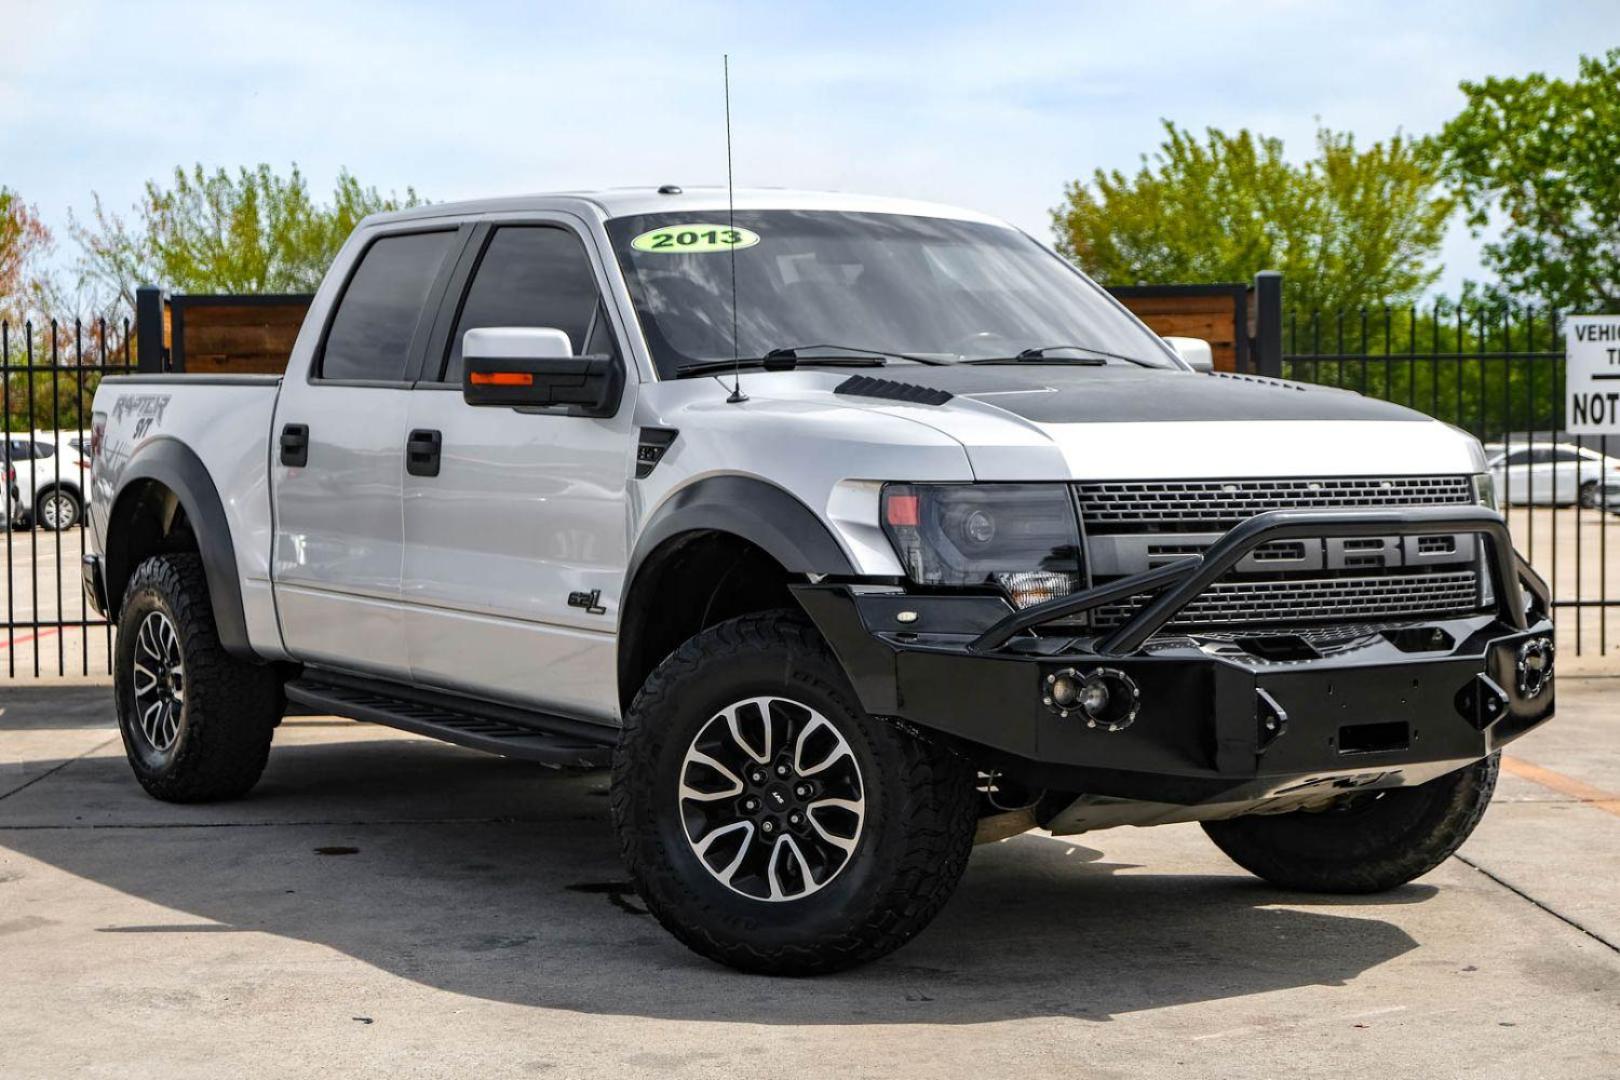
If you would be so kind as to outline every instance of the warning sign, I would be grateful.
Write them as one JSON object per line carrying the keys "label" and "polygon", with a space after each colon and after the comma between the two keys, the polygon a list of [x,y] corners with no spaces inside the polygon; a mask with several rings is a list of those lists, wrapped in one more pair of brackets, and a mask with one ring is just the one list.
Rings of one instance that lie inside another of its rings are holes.
{"label": "warning sign", "polygon": [[1571,316],[1566,321],[1566,430],[1573,434],[1620,434],[1620,316]]}

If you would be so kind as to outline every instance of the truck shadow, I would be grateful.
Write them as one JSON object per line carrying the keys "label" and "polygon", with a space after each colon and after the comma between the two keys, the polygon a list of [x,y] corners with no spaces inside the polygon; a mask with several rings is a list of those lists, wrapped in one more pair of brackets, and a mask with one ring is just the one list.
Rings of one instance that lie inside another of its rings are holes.
{"label": "truck shadow", "polygon": [[[1084,845],[1030,836],[978,849],[958,894],[931,928],[899,953],[861,970],[814,980],[773,980],[740,975],[690,954],[659,927],[624,880],[611,834],[603,774],[567,775],[358,727],[365,740],[314,743],[308,729],[276,748],[267,777],[249,799],[228,805],[187,807],[158,804],[139,792],[115,746],[78,761],[0,802],[0,847],[164,909],[85,932],[151,935],[154,963],[164,963],[186,934],[252,931],[329,947],[377,968],[437,989],[488,1000],[597,1014],[774,1024],[978,1023],[1012,1018],[1066,1016],[1092,1019],[1309,985],[1338,985],[1417,947],[1406,931],[1368,914],[1364,897],[1355,916],[1333,914],[1317,899],[1270,890],[1241,875],[1135,872]],[[49,872],[12,859],[13,873],[0,876],[0,902],[48,886],[54,898],[71,886],[43,881]],[[1408,904],[1434,895],[1433,887],[1411,886],[1371,903]],[[58,762],[29,764],[42,773]]]}

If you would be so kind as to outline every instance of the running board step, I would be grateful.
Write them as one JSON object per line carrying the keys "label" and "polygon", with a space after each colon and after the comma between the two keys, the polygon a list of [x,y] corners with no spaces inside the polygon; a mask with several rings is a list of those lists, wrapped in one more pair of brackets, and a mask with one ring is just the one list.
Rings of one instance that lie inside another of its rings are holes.
{"label": "running board step", "polygon": [[284,685],[287,699],[313,714],[340,716],[391,727],[493,754],[560,767],[602,767],[610,762],[615,731],[603,726],[476,701],[464,701],[447,694],[410,690],[408,695],[386,684],[321,672],[308,673]]}

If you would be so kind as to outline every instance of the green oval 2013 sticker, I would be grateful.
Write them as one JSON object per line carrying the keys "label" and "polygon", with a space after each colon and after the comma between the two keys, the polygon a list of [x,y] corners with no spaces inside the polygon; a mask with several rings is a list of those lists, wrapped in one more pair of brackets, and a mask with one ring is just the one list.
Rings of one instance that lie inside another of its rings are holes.
{"label": "green oval 2013 sticker", "polygon": [[658,228],[638,235],[631,242],[632,248],[639,251],[672,254],[707,253],[741,249],[753,246],[760,242],[759,235],[748,229],[721,224],[693,223]]}

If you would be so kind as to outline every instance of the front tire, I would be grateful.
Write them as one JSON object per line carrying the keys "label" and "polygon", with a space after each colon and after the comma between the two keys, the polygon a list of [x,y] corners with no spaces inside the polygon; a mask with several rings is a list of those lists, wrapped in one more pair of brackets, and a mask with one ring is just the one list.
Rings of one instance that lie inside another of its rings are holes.
{"label": "front tire", "polygon": [[201,559],[193,553],[150,557],[138,566],[124,593],[115,646],[115,694],[120,728],[128,760],[144,790],[160,800],[184,803],[240,798],[255,785],[265,766],[274,727],[281,714],[281,689],[272,669],[230,656],[219,643]]}
{"label": "front tire", "polygon": [[1599,483],[1594,480],[1582,483],[1578,492],[1578,503],[1580,507],[1589,509],[1598,507],[1598,499]]}
{"label": "front tire", "polygon": [[665,928],[697,953],[744,971],[784,975],[822,974],[869,962],[898,948],[927,926],[955,889],[971,851],[977,811],[973,772],[965,760],[862,711],[837,662],[814,629],[794,612],[774,612],[729,620],[688,641],[657,668],[629,708],[613,764],[612,809],[622,855],[640,895]]}
{"label": "front tire", "polygon": [[1499,753],[1425,784],[1350,795],[1323,810],[1246,816],[1202,823],[1205,831],[1223,852],[1245,869],[1276,886],[1310,892],[1360,894],[1386,891],[1425,875],[1453,854],[1472,833],[1489,803],[1498,774]]}

